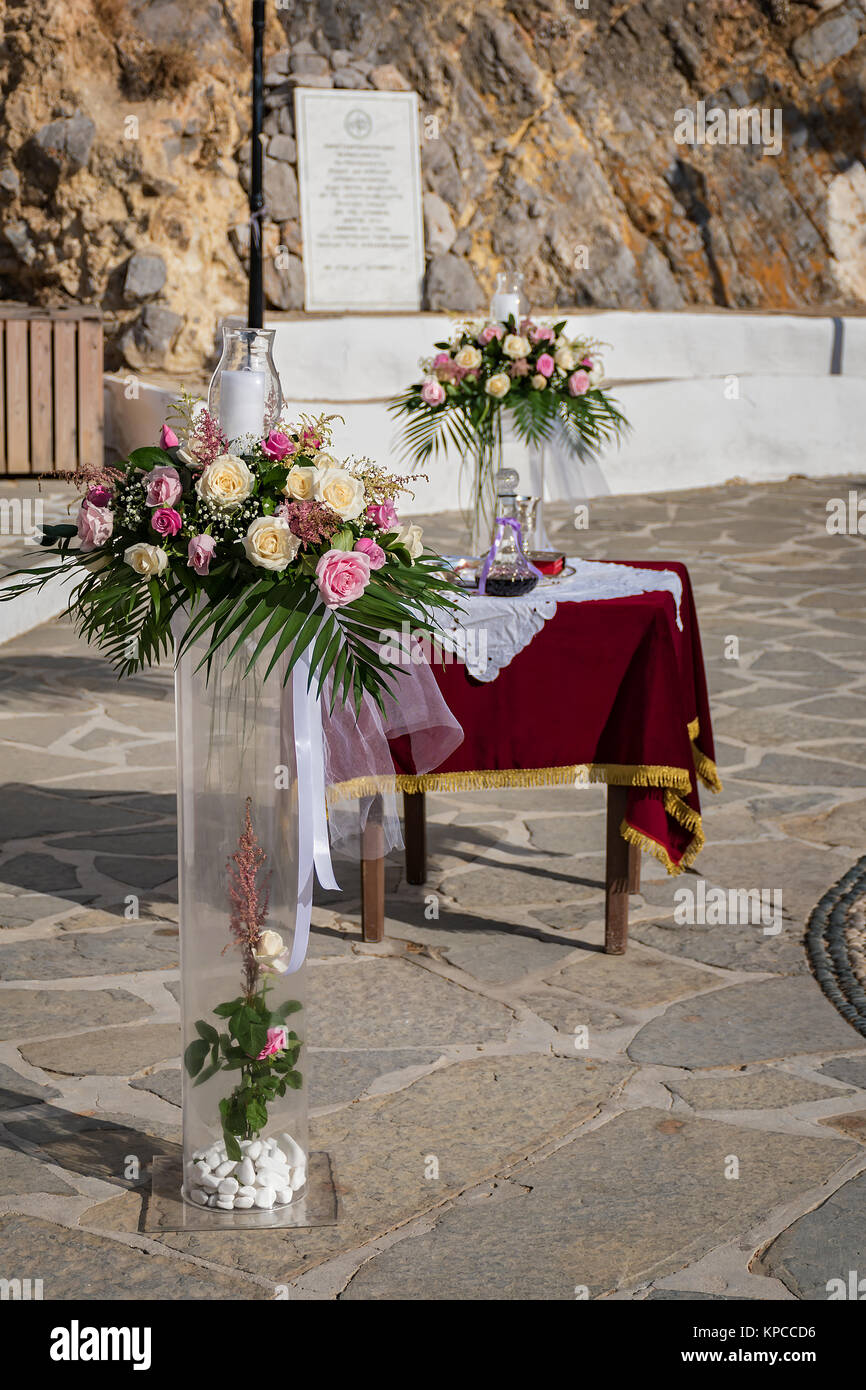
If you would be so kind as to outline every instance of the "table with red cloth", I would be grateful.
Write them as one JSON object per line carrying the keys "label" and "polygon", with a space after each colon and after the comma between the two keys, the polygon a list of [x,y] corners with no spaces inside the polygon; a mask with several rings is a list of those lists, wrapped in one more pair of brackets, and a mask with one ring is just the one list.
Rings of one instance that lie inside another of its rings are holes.
{"label": "table with red cloth", "polygon": [[[390,747],[407,811],[421,792],[473,788],[563,786],[595,781],[623,791],[609,797],[608,861],[611,857],[611,808],[616,811],[615,833],[633,849],[629,888],[634,886],[635,858],[641,849],[654,854],[673,875],[690,866],[704,843],[698,784],[719,792],[706,681],[694,598],[686,565],[669,561],[631,561],[636,568],[674,571],[682,581],[679,629],[674,595],[660,590],[625,597],[558,603],[555,613],[492,682],[474,680],[460,662],[432,666],[444,698],[464,730],[464,740],[438,768],[418,777],[412,766],[409,739],[394,739]],[[417,813],[407,827],[407,859],[411,856],[410,833],[417,834]]]}

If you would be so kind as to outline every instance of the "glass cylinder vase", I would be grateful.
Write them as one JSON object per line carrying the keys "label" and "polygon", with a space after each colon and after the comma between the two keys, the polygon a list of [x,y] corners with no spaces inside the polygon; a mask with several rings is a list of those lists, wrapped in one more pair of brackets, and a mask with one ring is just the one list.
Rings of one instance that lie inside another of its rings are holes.
{"label": "glass cylinder vase", "polygon": [[519,476],[516,490],[527,504],[532,503],[533,526],[530,532],[524,532],[523,541],[528,551],[544,551],[550,548],[543,517],[545,450],[543,443],[529,444],[516,432],[508,408],[500,408],[500,433],[491,453],[475,451],[463,461],[472,480],[468,511],[471,554],[477,557],[485,554],[493,542],[494,523],[498,510],[496,476],[501,470],[513,470]]}
{"label": "glass cylinder vase", "polygon": [[245,677],[246,651],[227,661],[221,652],[203,666],[206,639],[189,647],[176,665],[178,769],[183,1109],[183,1201],[224,1213],[273,1213],[303,1200],[307,1174],[307,1094],[304,1082],[304,969],[288,973],[298,908],[298,792],[292,707],[284,686],[285,655],[265,680],[257,670]]}
{"label": "glass cylinder vase", "polygon": [[222,353],[209,387],[208,410],[218,421],[231,445],[240,440],[255,442],[265,436],[279,419],[282,406],[281,388],[272,353],[275,330],[243,328],[223,326]]}

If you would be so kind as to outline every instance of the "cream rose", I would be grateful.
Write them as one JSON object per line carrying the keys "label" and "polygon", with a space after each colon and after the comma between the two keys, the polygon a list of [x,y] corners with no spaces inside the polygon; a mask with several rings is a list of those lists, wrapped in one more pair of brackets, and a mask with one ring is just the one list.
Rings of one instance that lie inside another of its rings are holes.
{"label": "cream rose", "polygon": [[423,552],[423,530],[419,525],[406,522],[399,527],[396,533],[398,543],[405,546],[413,560],[418,558]]}
{"label": "cream rose", "polygon": [[259,937],[257,948],[253,953],[256,961],[265,968],[281,974],[286,972],[288,964],[288,951],[281,935],[277,932],[270,930],[265,930]]}
{"label": "cream rose", "polygon": [[527,357],[530,351],[531,346],[528,339],[524,336],[515,334],[509,334],[504,338],[503,345],[503,350],[506,355],[514,359],[518,359]]}
{"label": "cream rose", "polygon": [[296,555],[300,546],[300,540],[291,531],[286,521],[277,516],[260,516],[251,523],[243,542],[247,557],[254,566],[269,570],[276,571],[284,569]]}
{"label": "cream rose", "polygon": [[208,501],[225,510],[232,509],[251,496],[253,485],[253,475],[243,459],[231,454],[224,454],[217,457],[204,471],[196,482],[196,491],[202,500]]}
{"label": "cream rose", "polygon": [[482,358],[481,352],[476,346],[467,345],[458,352],[454,360],[459,367],[469,370],[475,369],[480,365]]}
{"label": "cream rose", "polygon": [[604,366],[601,361],[597,360],[589,373],[589,379],[591,388],[597,387],[604,379]]}
{"label": "cream rose", "polygon": [[285,484],[282,490],[286,496],[299,501],[307,501],[313,499],[315,486],[319,472],[318,468],[311,466],[294,466],[288,472]]}
{"label": "cream rose", "polygon": [[324,502],[344,520],[353,520],[360,516],[365,507],[365,494],[363,482],[347,470],[338,466],[319,469],[315,483],[314,494],[315,499]]}
{"label": "cream rose", "polygon": [[572,370],[575,364],[574,354],[569,347],[563,346],[558,349],[554,355],[554,359],[557,366],[564,372],[568,372]]}
{"label": "cream rose", "polygon": [[497,373],[489,378],[485,388],[487,393],[497,399],[505,396],[508,392],[510,388],[510,380],[506,373]]}
{"label": "cream rose", "polygon": [[531,379],[531,384],[534,389],[539,390],[543,390],[547,385],[547,378],[540,374],[534,374]]}
{"label": "cream rose", "polygon": [[161,575],[166,569],[168,562],[168,556],[162,548],[145,542],[141,542],[128,547],[123,554],[124,561],[138,574],[143,577],[149,578]]}

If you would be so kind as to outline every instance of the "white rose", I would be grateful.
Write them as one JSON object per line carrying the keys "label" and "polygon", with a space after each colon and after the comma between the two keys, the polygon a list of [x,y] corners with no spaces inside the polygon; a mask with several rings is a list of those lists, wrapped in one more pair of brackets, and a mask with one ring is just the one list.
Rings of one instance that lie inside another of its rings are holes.
{"label": "white rose", "polygon": [[398,543],[405,546],[413,560],[419,557],[423,552],[423,530],[419,525],[406,522],[399,527],[396,533]]}
{"label": "white rose", "polygon": [[487,382],[485,388],[487,393],[497,399],[504,397],[508,392],[510,388],[510,378],[504,373],[499,373],[490,377]]}
{"label": "white rose", "polygon": [[258,949],[253,952],[256,962],[278,973],[285,973],[288,963],[286,957],[288,953],[282,936],[277,932],[270,930],[266,930],[259,936]]}
{"label": "white rose", "polygon": [[319,470],[314,489],[314,497],[330,506],[343,520],[354,520],[364,511],[366,502],[363,482],[349,471],[338,466],[330,466]]}
{"label": "white rose", "polygon": [[531,384],[534,389],[539,390],[543,390],[547,385],[547,379],[541,374],[534,374],[531,379]]}
{"label": "white rose", "polygon": [[554,360],[557,366],[564,372],[570,372],[573,368],[575,364],[574,354],[569,347],[563,346],[558,349],[554,356]]}
{"label": "white rose", "polygon": [[275,571],[284,569],[296,555],[300,546],[300,540],[291,531],[286,520],[277,516],[260,516],[251,523],[243,542],[247,557],[253,565],[265,569]]}
{"label": "white rose", "polygon": [[481,352],[476,346],[467,345],[458,352],[455,358],[456,364],[460,367],[468,370],[475,369],[480,365],[482,358]]}
{"label": "white rose", "polygon": [[599,385],[604,380],[604,367],[602,362],[597,361],[589,373],[590,386],[593,388]]}
{"label": "white rose", "polygon": [[168,556],[162,548],[145,542],[141,542],[128,547],[124,553],[123,560],[141,576],[149,578],[160,575],[165,571],[168,563]]}
{"label": "white rose", "polygon": [[227,510],[237,506],[251,495],[253,487],[253,474],[242,458],[231,454],[224,454],[217,457],[204,471],[196,482],[196,491],[201,498]]}
{"label": "white rose", "polygon": [[503,345],[503,350],[506,355],[514,359],[524,358],[530,353],[530,344],[527,338],[521,335],[509,334],[504,338]]}
{"label": "white rose", "polygon": [[294,466],[289,470],[285,484],[282,490],[285,495],[295,500],[305,501],[310,500],[314,497],[315,484],[319,471],[315,466]]}

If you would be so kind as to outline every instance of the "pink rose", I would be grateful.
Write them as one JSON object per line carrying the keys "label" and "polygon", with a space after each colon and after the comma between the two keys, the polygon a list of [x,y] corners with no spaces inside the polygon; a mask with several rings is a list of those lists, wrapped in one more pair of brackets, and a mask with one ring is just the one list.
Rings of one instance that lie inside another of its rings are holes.
{"label": "pink rose", "polygon": [[271,430],[266,440],[262,440],[262,449],[266,456],[274,460],[281,460],[295,452],[296,444],[289,436],[282,432]]}
{"label": "pink rose", "polygon": [[175,535],[182,529],[183,519],[179,512],[171,508],[165,507],[154,511],[151,516],[151,525],[153,530],[162,537],[170,537]]}
{"label": "pink rose", "polygon": [[592,369],[592,360],[586,356],[584,359],[582,359],[579,365],[586,368],[590,370]]}
{"label": "pink rose", "polygon": [[82,542],[81,549],[85,551],[96,549],[105,545],[112,535],[113,527],[113,512],[97,506],[85,498],[80,507],[77,518],[77,532]]}
{"label": "pink rose", "polygon": [[96,485],[88,490],[86,496],[86,500],[98,508],[104,508],[108,506],[112,500],[113,492],[109,486],[105,485]]}
{"label": "pink rose", "polygon": [[398,519],[397,511],[392,501],[388,500],[379,504],[368,506],[366,514],[368,519],[376,526],[385,531],[391,530],[397,525]]}
{"label": "pink rose", "polygon": [[344,606],[360,597],[369,582],[371,567],[369,556],[357,551],[348,552],[332,549],[321,556],[316,567],[316,579],[322,597],[326,606],[334,608]]}
{"label": "pink rose", "polygon": [[586,371],[579,370],[572,373],[568,380],[568,390],[572,396],[577,396],[585,394],[590,388],[590,380]]}
{"label": "pink rose", "polygon": [[211,535],[204,533],[190,539],[188,547],[188,563],[198,575],[203,576],[208,574],[210,565],[216,550],[216,541]]}
{"label": "pink rose", "polygon": [[423,384],[420,392],[422,400],[427,404],[431,406],[436,406],[441,404],[445,399],[445,391],[440,382],[429,377]]}
{"label": "pink rose", "polygon": [[171,466],[157,466],[147,475],[146,484],[146,503],[152,507],[171,507],[181,495],[182,487],[179,475],[176,469]]}
{"label": "pink rose", "polygon": [[499,323],[491,323],[486,326],[478,336],[478,342],[482,345],[486,345],[495,339],[500,340],[504,337],[504,329]]}
{"label": "pink rose", "polygon": [[548,353],[544,353],[539,356],[536,365],[537,372],[547,378],[553,374],[555,367],[554,359]]}
{"label": "pink rose", "polygon": [[432,367],[435,370],[443,369],[448,370],[454,365],[451,357],[449,353],[445,351],[441,351],[433,358]]}
{"label": "pink rose", "polygon": [[551,342],[555,341],[555,334],[550,326],[541,325],[535,328],[531,335],[532,341],[537,344],[543,342]]}
{"label": "pink rose", "polygon": [[385,550],[370,537],[360,537],[354,547],[354,551],[366,555],[369,561],[371,570],[380,570],[386,562]]}
{"label": "pink rose", "polygon": [[160,434],[160,446],[166,449],[176,448],[179,444],[179,440],[176,434],[167,424],[163,424]]}
{"label": "pink rose", "polygon": [[256,1060],[263,1060],[268,1057],[276,1055],[286,1050],[288,1043],[288,1035],[287,1030],[284,1026],[268,1027],[266,1045],[258,1055]]}

